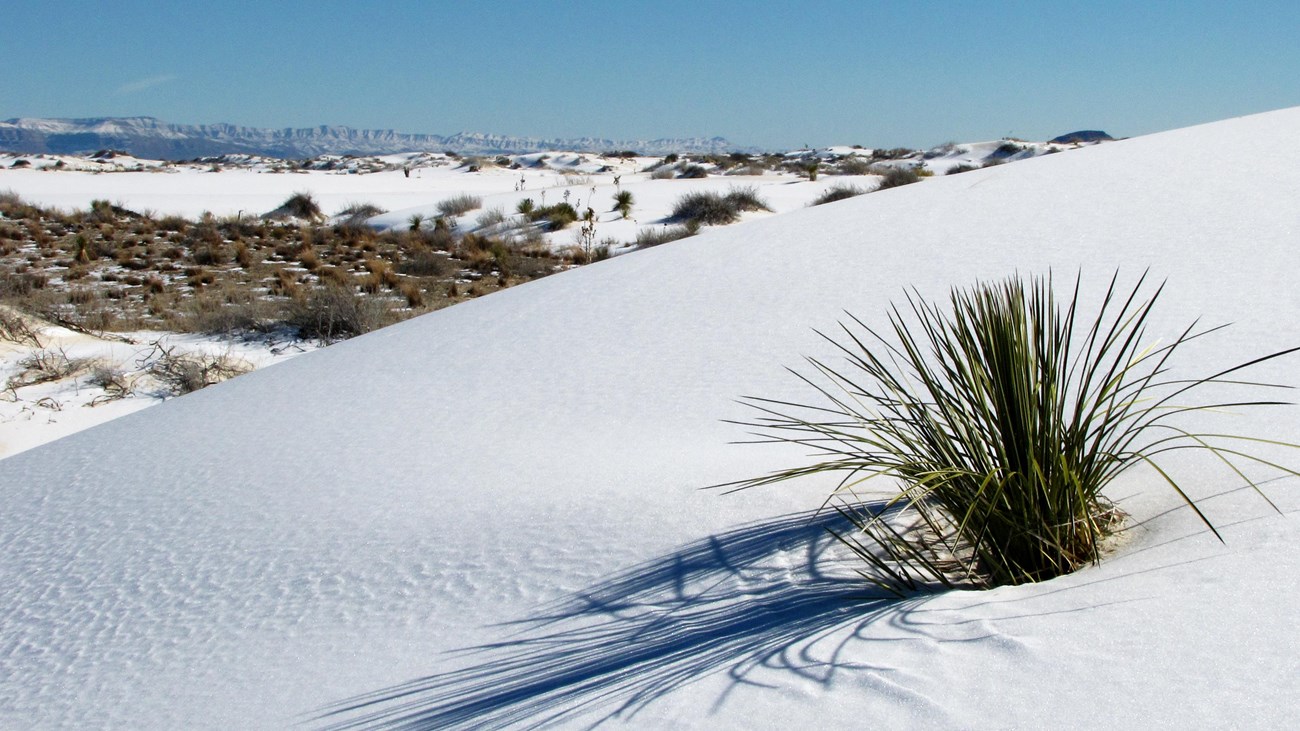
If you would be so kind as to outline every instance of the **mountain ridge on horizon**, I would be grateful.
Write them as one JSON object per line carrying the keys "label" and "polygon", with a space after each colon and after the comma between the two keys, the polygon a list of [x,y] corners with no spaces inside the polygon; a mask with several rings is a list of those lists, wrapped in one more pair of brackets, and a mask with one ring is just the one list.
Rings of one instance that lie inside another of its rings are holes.
{"label": "mountain ridge on horizon", "polygon": [[73,154],[105,149],[122,149],[138,157],[177,160],[232,153],[256,154],[284,158],[307,158],[328,154],[372,155],[405,152],[440,151],[485,155],[559,151],[598,152],[629,150],[651,155],[672,153],[719,153],[751,150],[719,137],[660,138],[651,140],[619,140],[595,137],[552,138],[463,131],[450,135],[400,133],[390,129],[360,129],[338,125],[321,125],[303,128],[261,128],[222,123],[192,125],[167,122],[150,116],[104,117],[78,118],[13,117],[0,122],[0,149],[27,154]]}

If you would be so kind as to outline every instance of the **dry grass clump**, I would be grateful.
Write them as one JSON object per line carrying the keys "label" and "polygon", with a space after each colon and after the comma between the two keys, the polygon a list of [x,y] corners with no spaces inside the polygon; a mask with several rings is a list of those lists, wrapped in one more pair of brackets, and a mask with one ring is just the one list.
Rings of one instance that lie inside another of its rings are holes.
{"label": "dry grass clump", "polygon": [[677,200],[670,215],[671,220],[699,225],[726,225],[739,220],[740,213],[746,211],[771,211],[770,207],[757,195],[757,189],[751,186],[731,188],[725,195],[707,191],[695,191],[686,194]]}
{"label": "dry grass clump", "polygon": [[695,235],[698,231],[698,226],[683,225],[665,226],[659,227],[652,227],[642,228],[638,233],[634,243],[638,248],[648,248]]}
{"label": "dry grass clump", "polygon": [[440,216],[447,218],[455,217],[463,215],[482,206],[482,199],[478,196],[463,193],[438,202],[437,206]]}
{"label": "dry grass clump", "polygon": [[868,191],[860,186],[844,184],[836,184],[825,191],[814,200],[810,205],[814,206],[821,205],[862,195]]}
{"label": "dry grass clump", "polygon": [[352,287],[335,282],[315,287],[306,297],[299,298],[291,305],[288,322],[297,328],[301,337],[331,342],[360,335],[388,324],[389,313],[386,307],[377,300],[359,295]]}
{"label": "dry grass clump", "polygon": [[911,184],[918,182],[922,176],[915,169],[908,167],[891,167],[883,174],[883,178],[879,181],[876,191],[879,191]]}

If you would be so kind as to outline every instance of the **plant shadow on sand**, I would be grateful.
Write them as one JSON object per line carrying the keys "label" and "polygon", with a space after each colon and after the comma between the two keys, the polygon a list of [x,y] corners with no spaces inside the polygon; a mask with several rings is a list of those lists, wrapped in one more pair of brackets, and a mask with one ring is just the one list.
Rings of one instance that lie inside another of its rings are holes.
{"label": "plant shadow on sand", "polygon": [[[592,722],[631,716],[647,704],[690,682],[725,670],[734,684],[765,684],[755,676],[773,671],[788,673],[807,683],[829,684],[837,671],[850,667],[841,655],[866,627],[881,620],[897,624],[934,594],[922,593],[902,600],[872,588],[852,571],[856,565],[828,531],[851,527],[838,514],[829,511],[790,515],[716,535],[621,574],[540,611],[537,616],[517,623],[518,631],[508,640],[462,650],[467,666],[352,698],[324,709],[316,722],[332,729],[379,728],[414,729],[540,727],[579,715]],[[851,667],[859,671],[872,669],[855,662]]]}

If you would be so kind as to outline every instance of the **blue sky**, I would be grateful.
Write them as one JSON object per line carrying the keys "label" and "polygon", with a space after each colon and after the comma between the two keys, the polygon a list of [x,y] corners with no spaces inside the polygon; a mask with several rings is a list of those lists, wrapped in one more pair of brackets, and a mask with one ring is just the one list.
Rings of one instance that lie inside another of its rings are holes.
{"label": "blue sky", "polygon": [[520,135],[631,138],[721,135],[739,144],[773,148],[836,144],[924,147],[950,140],[971,141],[1011,135],[1038,140],[1076,129],[1098,129],[1129,136],[1300,104],[1300,2],[1131,2],[944,2],[923,0],[818,2],[621,2],[251,2],[78,2],[7,0],[0,56],[0,118],[146,115],[181,123],[227,122],[260,127],[299,127],[327,124],[445,134],[466,130]]}

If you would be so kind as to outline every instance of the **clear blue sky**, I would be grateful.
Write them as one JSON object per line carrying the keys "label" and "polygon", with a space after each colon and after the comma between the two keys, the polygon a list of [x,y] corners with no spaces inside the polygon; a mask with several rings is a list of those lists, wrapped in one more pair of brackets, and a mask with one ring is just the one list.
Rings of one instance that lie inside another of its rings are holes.
{"label": "clear blue sky", "polygon": [[740,144],[772,148],[836,144],[919,147],[1013,135],[1038,140],[1076,129],[1097,129],[1128,136],[1300,104],[1300,1],[1021,2],[861,1],[763,2],[572,0],[568,2],[295,2],[84,2],[6,0],[0,54],[0,118],[146,115],[181,123],[227,122],[260,127],[301,127],[326,124],[444,134],[465,130],[521,135],[632,138],[720,135]]}

